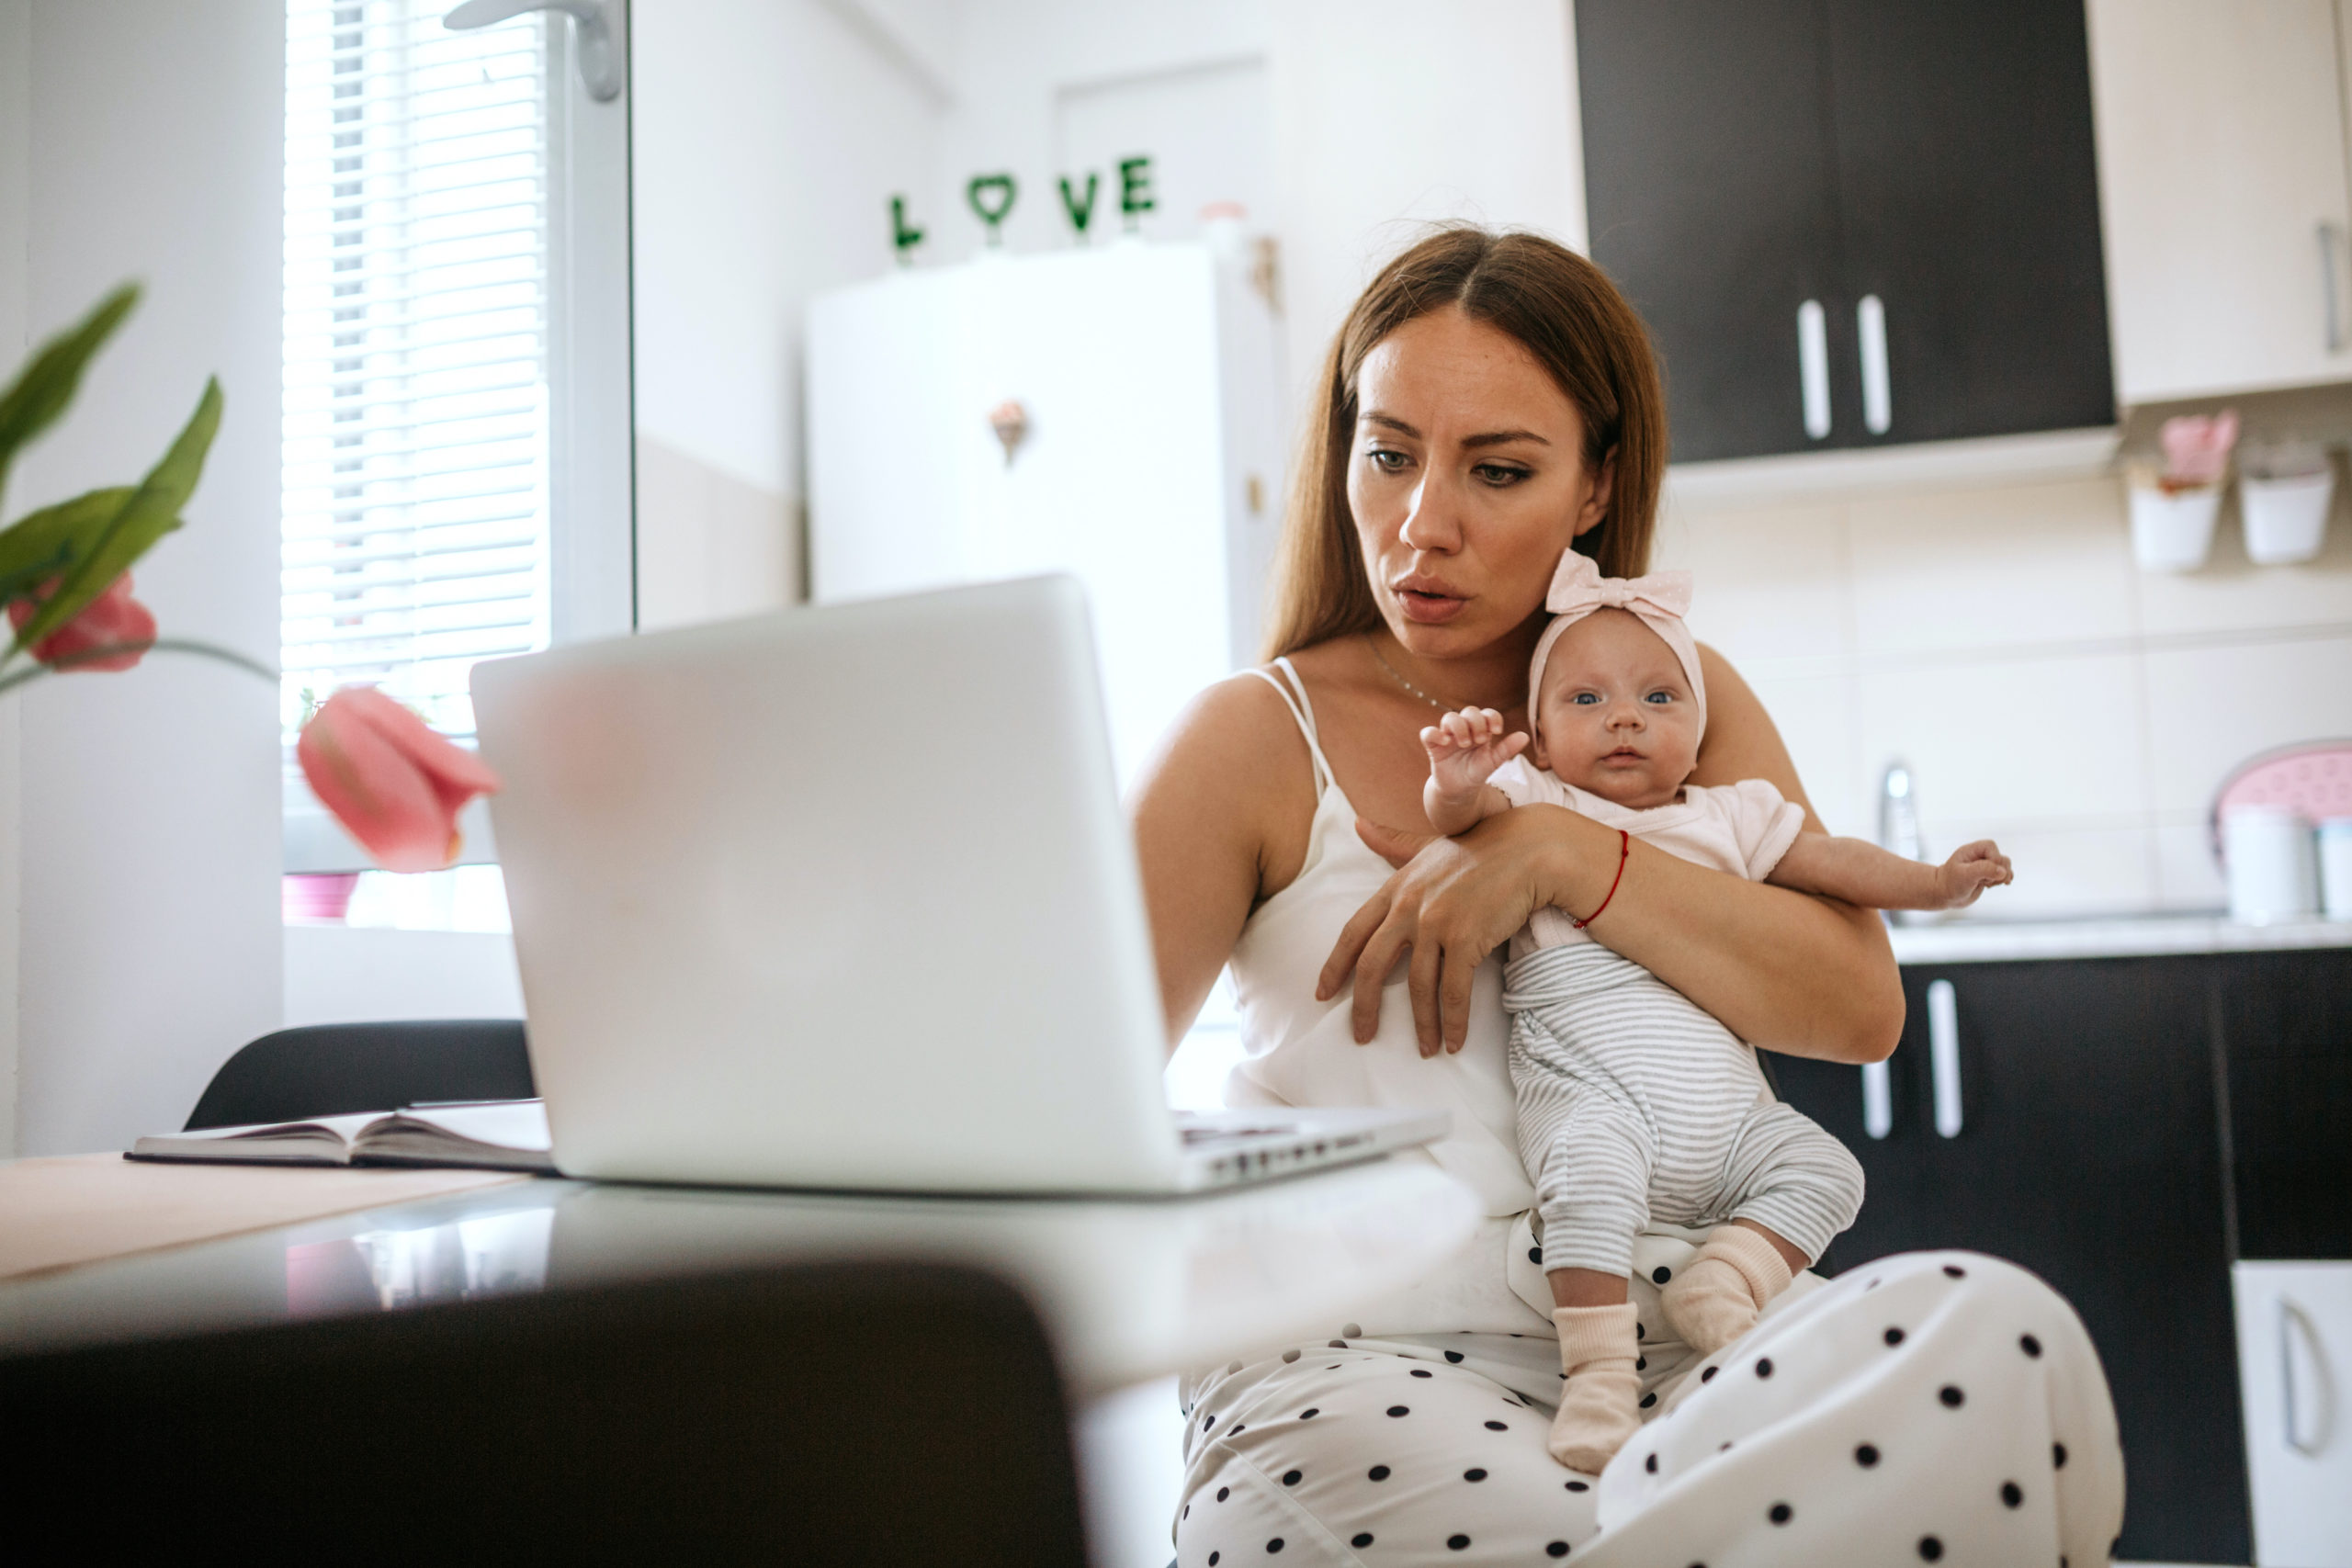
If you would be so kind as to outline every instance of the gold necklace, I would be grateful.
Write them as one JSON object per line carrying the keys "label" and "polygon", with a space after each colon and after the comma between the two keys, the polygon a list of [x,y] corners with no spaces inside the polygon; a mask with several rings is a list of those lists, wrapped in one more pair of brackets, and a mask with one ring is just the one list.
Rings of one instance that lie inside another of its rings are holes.
{"label": "gold necklace", "polygon": [[1442,711],[1453,711],[1450,705],[1429,694],[1405,678],[1383,655],[1373,638],[1367,636],[1365,645],[1389,677],[1407,692]]}

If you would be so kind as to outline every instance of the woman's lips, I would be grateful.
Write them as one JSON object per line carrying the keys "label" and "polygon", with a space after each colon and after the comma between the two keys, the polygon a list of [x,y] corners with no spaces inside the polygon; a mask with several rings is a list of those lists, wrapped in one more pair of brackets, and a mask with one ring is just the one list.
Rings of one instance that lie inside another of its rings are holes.
{"label": "woman's lips", "polygon": [[1446,592],[1439,583],[1407,581],[1394,584],[1394,590],[1408,619],[1419,624],[1442,624],[1457,616],[1466,605],[1467,599]]}

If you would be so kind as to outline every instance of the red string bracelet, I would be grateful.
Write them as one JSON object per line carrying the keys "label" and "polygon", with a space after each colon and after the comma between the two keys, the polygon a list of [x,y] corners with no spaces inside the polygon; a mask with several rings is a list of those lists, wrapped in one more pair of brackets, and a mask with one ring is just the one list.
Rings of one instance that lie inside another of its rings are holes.
{"label": "red string bracelet", "polygon": [[1583,930],[1604,912],[1622,881],[1630,850],[1630,833],[1621,828],[1621,855],[1616,875],[1607,895],[1590,916],[1571,921],[1576,930]]}

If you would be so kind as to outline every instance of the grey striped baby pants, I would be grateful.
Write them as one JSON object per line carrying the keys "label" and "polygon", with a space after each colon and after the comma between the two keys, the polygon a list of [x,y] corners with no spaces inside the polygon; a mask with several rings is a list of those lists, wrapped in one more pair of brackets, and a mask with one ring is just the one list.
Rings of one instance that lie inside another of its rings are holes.
{"label": "grey striped baby pants", "polygon": [[1705,1010],[1640,966],[1593,942],[1540,949],[1507,966],[1503,1004],[1511,1018],[1510,1066],[1515,1090],[1519,1148],[1537,1194],[1544,1268],[1629,1273],[1634,1238],[1653,1218],[1694,1227],[1746,1218],[1769,1227],[1815,1260],[1858,1213],[1863,1192],[1862,1168],[1840,1142],[1770,1093],[1750,1048]]}

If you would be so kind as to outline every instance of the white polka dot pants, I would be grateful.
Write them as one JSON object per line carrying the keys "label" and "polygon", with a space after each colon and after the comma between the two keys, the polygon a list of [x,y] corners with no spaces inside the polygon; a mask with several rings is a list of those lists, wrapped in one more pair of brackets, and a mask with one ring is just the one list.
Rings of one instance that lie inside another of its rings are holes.
{"label": "white polka dot pants", "polygon": [[1723,1353],[1690,1369],[1598,1481],[1562,1470],[1542,1446],[1558,1379],[1553,1343],[1534,1337],[1457,1335],[1302,1346],[1207,1380],[1194,1390],[1187,1438],[1187,1491],[1174,1535],[1182,1566],[1586,1562],[1624,1568],[1935,1562],[1993,1565],[2104,1563],[2122,1517],[2122,1469],[2111,1405],[2095,1351],[2070,1306],[2034,1276],[1996,1258],[1942,1253],[1908,1255],[1858,1268],[1788,1305]]}

